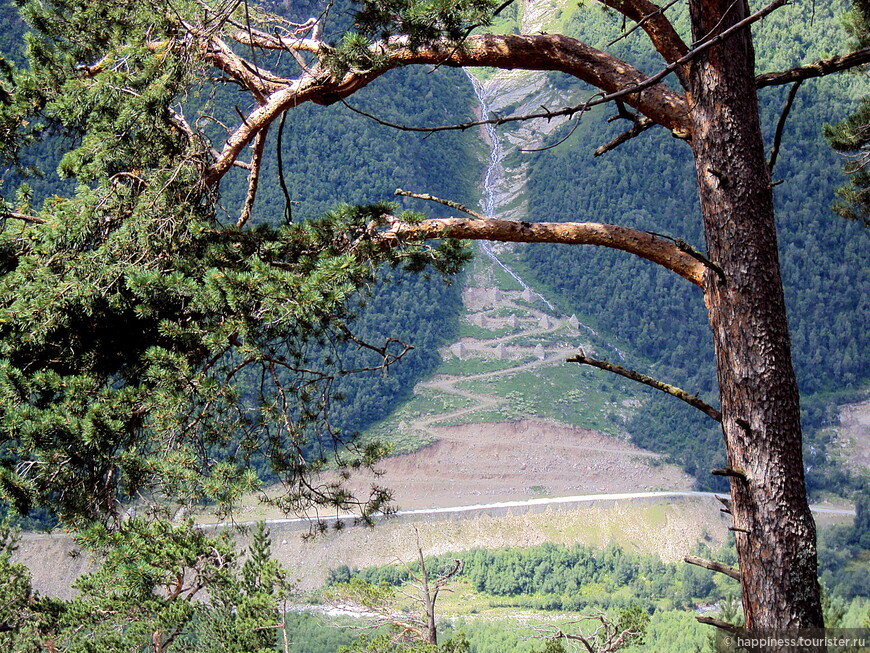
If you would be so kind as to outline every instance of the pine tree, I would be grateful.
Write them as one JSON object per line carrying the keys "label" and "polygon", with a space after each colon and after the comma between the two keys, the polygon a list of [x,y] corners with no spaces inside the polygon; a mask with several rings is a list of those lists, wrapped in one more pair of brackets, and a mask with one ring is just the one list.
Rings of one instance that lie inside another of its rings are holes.
{"label": "pine tree", "polygon": [[[74,145],[60,160],[59,170],[80,184],[70,197],[51,197],[34,211],[25,189],[3,207],[7,225],[0,238],[0,386],[4,455],[0,468],[0,490],[22,512],[49,505],[61,522],[72,525],[108,519],[121,523],[124,503],[136,496],[171,515],[177,506],[210,502],[222,514],[261,483],[260,467],[289,490],[275,500],[283,509],[301,511],[319,503],[360,510],[362,518],[388,507],[389,494],[379,487],[357,501],[337,482],[308,481],[344,445],[350,449],[336,462],[346,468],[370,465],[382,452],[376,444],[353,450],[351,436],[335,429],[329,419],[334,380],[349,371],[336,364],[335,347],[343,342],[374,350],[380,359],[370,369],[386,368],[411,348],[393,340],[367,343],[347,326],[360,294],[377,280],[381,264],[420,269],[431,264],[450,274],[466,255],[454,244],[405,250],[383,246],[376,234],[393,212],[393,206],[343,207],[318,220],[280,226],[225,225],[216,191],[203,180],[212,152],[202,137],[190,135],[181,107],[209,74],[207,64],[178,35],[178,17],[161,2],[129,3],[23,3],[21,13],[31,26],[28,69],[4,65],[10,94],[2,104],[2,119],[17,126],[3,141],[6,160],[15,163],[23,143],[48,131],[63,130]],[[175,7],[196,13],[195,2]]]}
{"label": "pine tree", "polygon": [[38,596],[30,590],[29,574],[23,564],[8,566],[5,553],[0,553],[0,567],[13,572],[3,576],[0,593],[9,598],[6,617],[0,638],[5,650],[32,651],[56,650],[71,653],[149,650],[158,653],[261,653],[274,650],[282,624],[278,604],[290,591],[285,572],[268,554],[270,544],[267,532],[259,531],[255,569],[259,585],[251,588],[229,532],[214,535],[205,533],[188,522],[176,526],[135,517],[114,531],[98,525],[79,531],[77,542],[98,567],[75,580],[76,597],[67,601]]}

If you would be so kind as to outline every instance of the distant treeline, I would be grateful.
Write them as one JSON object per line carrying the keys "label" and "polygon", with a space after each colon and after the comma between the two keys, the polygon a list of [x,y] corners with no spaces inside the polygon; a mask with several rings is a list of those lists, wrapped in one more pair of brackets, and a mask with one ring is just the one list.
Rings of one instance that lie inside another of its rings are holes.
{"label": "distant treeline", "polygon": [[[430,577],[453,565],[454,557],[462,560],[462,569],[457,578],[467,580],[475,591],[504,599],[498,605],[560,611],[581,611],[591,608],[624,608],[636,603],[650,609],[656,607],[668,609],[719,600],[722,594],[711,571],[686,564],[663,563],[657,555],[630,553],[613,544],[602,550],[582,545],[567,546],[554,544],[544,544],[539,546],[493,550],[476,549],[452,556],[439,556],[425,559]],[[411,578],[405,566],[392,565],[355,570],[342,566],[330,571],[328,578],[330,584],[345,582],[356,576],[372,584],[402,585]],[[419,563],[408,566],[419,571]]]}

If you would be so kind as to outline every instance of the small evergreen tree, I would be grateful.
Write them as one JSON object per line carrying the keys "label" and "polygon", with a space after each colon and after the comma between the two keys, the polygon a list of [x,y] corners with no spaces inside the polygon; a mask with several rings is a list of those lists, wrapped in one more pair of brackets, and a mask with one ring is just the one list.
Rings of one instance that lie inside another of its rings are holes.
{"label": "small evergreen tree", "polygon": [[177,526],[137,518],[127,521],[118,531],[95,525],[79,534],[78,542],[99,566],[75,581],[76,597],[68,601],[40,597],[31,591],[29,573],[23,565],[8,563],[14,540],[5,527],[0,535],[0,620],[0,644],[7,650],[19,653],[54,650],[70,653],[116,653],[145,649],[159,653],[264,653],[274,650],[282,624],[278,604],[290,590],[285,571],[268,554],[270,546],[268,531],[259,526],[245,562],[241,564],[229,533],[210,535],[188,523]]}

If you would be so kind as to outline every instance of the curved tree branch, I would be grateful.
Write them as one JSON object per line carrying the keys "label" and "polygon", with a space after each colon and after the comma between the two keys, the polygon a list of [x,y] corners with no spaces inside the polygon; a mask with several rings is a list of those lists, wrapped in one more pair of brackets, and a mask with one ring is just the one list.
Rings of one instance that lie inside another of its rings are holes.
{"label": "curved tree branch", "polygon": [[870,63],[870,46],[853,51],[845,55],[841,55],[818,61],[784,71],[767,73],[755,76],[756,88],[764,88],[770,86],[781,85],[812,78],[826,76],[830,74],[843,71]]}
{"label": "curved tree branch", "polygon": [[[580,223],[574,222],[519,222],[489,218],[459,203],[422,193],[415,193],[397,188],[395,194],[439,203],[472,216],[475,220],[459,220],[455,218],[444,220],[426,220],[418,225],[393,221],[392,226],[385,234],[388,238],[405,235],[411,231],[419,231],[426,238],[449,235],[432,231],[434,223],[450,223],[450,237],[477,240],[485,239],[512,242],[548,242],[575,245],[599,245],[628,252],[660,264],[699,286],[705,263],[677,242],[660,237],[656,234],[618,226],[591,222]],[[490,235],[481,235],[484,230]],[[466,235],[459,235],[460,230]]]}
{"label": "curved tree branch", "polygon": [[[470,37],[460,49],[444,60],[444,45],[413,51],[405,45],[405,39],[393,39],[373,46],[373,52],[388,59],[392,67],[414,64],[436,63],[441,60],[444,65],[459,67],[471,66],[563,72],[584,81],[608,94],[629,90],[625,102],[640,112],[673,131],[685,133],[688,129],[688,108],[682,96],[663,84],[645,84],[650,78],[629,64],[610,54],[593,48],[578,40],[558,34],[512,35],[485,34]],[[334,102],[350,94],[347,86],[355,84],[353,79],[340,85]],[[364,84],[371,81],[360,79]]]}
{"label": "curved tree branch", "polygon": [[788,94],[787,98],[776,127],[773,144],[770,153],[768,163],[768,167],[772,175],[777,160],[786,122],[801,84],[803,83],[803,79],[798,79],[792,86]]}
{"label": "curved tree branch", "polygon": [[[689,52],[689,48],[676,31],[670,21],[664,14],[664,8],[658,6],[648,0],[599,0],[605,5],[619,12],[636,23],[635,28],[639,27],[643,29],[656,49],[668,63],[672,63],[682,58]],[[685,77],[687,72],[681,67],[675,71],[682,85],[686,88]]]}
{"label": "curved tree branch", "polygon": [[422,240],[448,237],[457,239],[486,240],[506,242],[543,242],[578,245],[597,245],[625,251],[654,262],[678,274],[696,285],[701,286],[706,268],[703,263],[680,249],[673,243],[645,232],[615,225],[596,223],[535,223],[490,219],[445,218],[425,220],[419,223],[410,223],[394,220],[389,228],[381,235],[388,240]]}
{"label": "curved tree branch", "polygon": [[[369,70],[351,70],[338,77],[321,61],[292,81],[257,70],[214,36],[203,37],[192,28],[191,34],[202,38],[205,58],[255,94],[261,106],[249,114],[227,141],[217,159],[207,170],[205,180],[208,185],[216,184],[260,130],[267,126],[286,110],[306,102],[328,105],[348,97],[391,69],[413,64],[435,64],[456,67],[475,66],[564,72],[601,89],[604,95],[583,105],[526,117],[554,117],[558,115],[572,115],[593,105],[620,99],[651,121],[669,129],[676,135],[687,138],[691,135],[688,104],[683,96],[660,82],[668,74],[681,71],[692,58],[786,4],[786,0],[776,0],[733,26],[690,49],[681,40],[657,6],[646,0],[601,0],[641,24],[657,49],[670,63],[651,78],[620,59],[567,36],[555,34],[513,35],[484,34],[469,37],[459,49],[444,41],[423,48],[411,48],[405,37],[394,37],[372,44],[368,49],[375,66]],[[870,47],[786,71],[756,76],[756,83],[759,88],[830,74],[870,62]],[[270,49],[313,52],[321,57],[332,49],[314,38],[291,38],[240,29],[231,36],[238,42]],[[463,129],[481,122],[464,125],[419,130]],[[508,122],[504,117],[490,122]]]}
{"label": "curved tree branch", "polygon": [[680,134],[689,134],[688,110],[685,100],[681,95],[612,55],[594,49],[575,39],[560,35],[482,35],[469,37],[463,47],[450,52],[444,43],[425,48],[411,49],[406,38],[396,37],[371,45],[370,52],[378,67],[366,71],[350,70],[338,78],[320,63],[287,84],[258,77],[240,57],[216,44],[206,50],[206,59],[260,96],[261,106],[251,112],[226,142],[219,156],[206,172],[206,181],[210,186],[219,181],[242,151],[254,139],[256,133],[272,122],[283,112],[302,103],[332,104],[358,91],[389,70],[411,64],[441,64],[453,67],[486,66],[508,69],[518,68],[564,72],[602,89],[607,94],[625,94],[624,102],[654,121]]}

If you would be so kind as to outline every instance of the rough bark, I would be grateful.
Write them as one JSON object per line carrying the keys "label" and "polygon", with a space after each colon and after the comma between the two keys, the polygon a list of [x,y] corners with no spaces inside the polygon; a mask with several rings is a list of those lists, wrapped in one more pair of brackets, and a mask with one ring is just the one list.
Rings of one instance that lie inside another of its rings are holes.
{"label": "rough bark", "polygon": [[[807,501],[802,460],[799,397],[791,360],[790,344],[778,257],[771,182],[764,155],[754,78],[754,54],[748,30],[706,51],[692,62],[687,98],[692,108],[693,151],[695,159],[708,255],[724,271],[724,279],[709,272],[705,275],[705,295],[716,354],[724,436],[730,468],[743,474],[729,476],[746,625],[750,628],[788,629],[822,627],[816,559],[815,528]],[[693,35],[696,40],[727,28],[750,13],[745,0],[690,0]]]}
{"label": "rough bark", "polygon": [[[633,21],[644,30],[654,47],[668,63],[673,63],[688,53],[689,49],[678,34],[670,21],[666,18],[663,8],[647,0],[600,0],[603,4],[614,9]],[[688,67],[682,67],[677,70],[678,76],[683,83]]]}
{"label": "rough bark", "polygon": [[[610,54],[591,47],[575,39],[559,34],[517,35],[487,35],[469,37],[465,47],[458,50],[445,60],[442,51],[421,50],[414,52],[404,48],[395,52],[386,50],[390,59],[413,64],[443,61],[445,66],[483,66],[511,69],[558,71],[571,75],[608,93],[616,92],[642,84],[649,78],[629,64]],[[683,97],[662,83],[654,85],[625,97],[624,102],[656,122],[681,135],[687,135],[687,107]]]}

